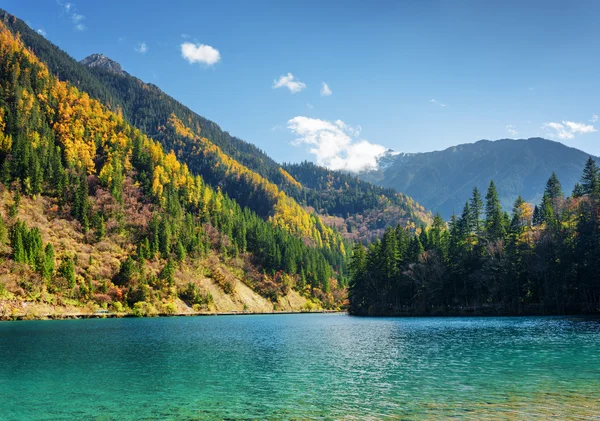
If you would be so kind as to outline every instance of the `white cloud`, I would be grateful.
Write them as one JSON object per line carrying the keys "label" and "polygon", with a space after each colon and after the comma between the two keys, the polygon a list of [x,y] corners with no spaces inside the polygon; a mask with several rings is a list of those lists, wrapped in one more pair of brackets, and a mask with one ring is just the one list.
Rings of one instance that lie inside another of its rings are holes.
{"label": "white cloud", "polygon": [[299,137],[292,143],[296,145],[309,145],[308,151],[315,156],[318,164],[334,170],[344,170],[352,172],[356,172],[367,169],[377,168],[377,158],[385,153],[386,148],[380,145],[374,144],[366,140],[355,139],[360,132],[360,127],[354,128],[347,125],[340,120],[333,122],[301,116],[297,116],[288,121],[288,128]]}
{"label": "white cloud", "polygon": [[285,87],[289,89],[292,94],[299,92],[306,88],[305,84],[295,79],[295,78],[291,72],[286,75],[281,76],[278,80],[274,80],[273,85],[274,89]]}
{"label": "white cloud", "polygon": [[41,28],[36,31],[36,32],[44,37],[46,37],[47,34],[43,28]]}
{"label": "white cloud", "polygon": [[593,113],[592,118],[590,121],[593,123],[597,122],[599,118],[600,117],[596,114],[594,114]]}
{"label": "white cloud", "polygon": [[322,87],[320,92],[321,96],[328,96],[332,95],[332,92],[329,87],[325,82],[322,82]]}
{"label": "white cloud", "polygon": [[314,109],[314,106],[312,104],[308,103],[306,103],[307,108],[312,109]]}
{"label": "white cloud", "polygon": [[73,29],[76,31],[83,31],[88,28],[81,22],[85,19],[85,16],[76,12],[76,6],[72,3],[62,3],[58,0],[56,2],[62,7],[73,24]]}
{"label": "white cloud", "polygon": [[516,130],[515,126],[511,125],[507,125],[506,128],[508,132],[511,136],[516,136],[518,135],[518,131]]}
{"label": "white cloud", "polygon": [[583,123],[574,122],[570,121],[562,121],[561,123],[557,122],[549,122],[544,124],[542,128],[547,130],[550,135],[557,137],[561,139],[573,139],[576,134],[585,134],[592,133],[597,131],[594,126]]}
{"label": "white cloud", "polygon": [[430,102],[433,104],[437,105],[441,107],[446,107],[446,104],[444,104],[440,102],[435,99],[431,99]]}
{"label": "white cloud", "polygon": [[590,133],[597,131],[592,125],[588,125],[584,123],[573,122],[569,121],[563,121],[563,125],[564,124],[571,129],[570,130],[574,133],[579,133],[583,134]]}
{"label": "white cloud", "polygon": [[143,54],[145,54],[148,50],[147,44],[145,42],[141,42],[134,48],[136,52]]}
{"label": "white cloud", "polygon": [[218,50],[208,45],[186,42],[181,45],[181,49],[182,57],[187,60],[191,64],[198,63],[202,63],[208,65],[213,65],[219,62],[221,58],[220,54]]}

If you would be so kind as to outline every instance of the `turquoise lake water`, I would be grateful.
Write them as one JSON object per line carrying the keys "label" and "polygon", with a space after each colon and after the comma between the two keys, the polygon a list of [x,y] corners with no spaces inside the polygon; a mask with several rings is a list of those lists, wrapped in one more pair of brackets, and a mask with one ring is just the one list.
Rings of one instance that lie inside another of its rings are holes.
{"label": "turquoise lake water", "polygon": [[451,419],[600,419],[600,320],[585,318],[359,318],[339,314],[235,316],[9,322],[0,324],[0,420],[220,420],[258,420]]}

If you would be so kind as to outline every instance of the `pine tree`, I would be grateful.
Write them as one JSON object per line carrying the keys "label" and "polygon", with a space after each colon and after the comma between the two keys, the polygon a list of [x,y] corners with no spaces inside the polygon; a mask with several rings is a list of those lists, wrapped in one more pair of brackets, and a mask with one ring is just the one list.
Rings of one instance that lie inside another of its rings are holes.
{"label": "pine tree", "polygon": [[67,257],[63,259],[59,268],[59,273],[66,281],[70,289],[73,289],[75,286],[75,266],[74,261],[71,257]]}
{"label": "pine tree", "polygon": [[589,157],[584,167],[583,173],[581,179],[581,183],[583,190],[584,194],[597,198],[600,197],[600,170],[597,165],[595,161],[592,157]]}
{"label": "pine tree", "polygon": [[536,204],[534,207],[533,216],[533,225],[537,226],[541,224],[543,221],[543,220],[540,209],[539,208]]}
{"label": "pine tree", "polygon": [[12,178],[11,175],[11,167],[9,159],[5,157],[0,168],[0,181],[7,187],[10,183]]}
{"label": "pine tree", "polygon": [[409,261],[414,262],[418,261],[419,256],[424,252],[424,249],[418,236],[414,235],[416,236],[413,236],[410,244],[409,255]]}
{"label": "pine tree", "polygon": [[8,230],[3,217],[0,214],[0,251],[1,251],[8,241]]}
{"label": "pine tree", "polygon": [[540,209],[543,221],[549,224],[558,224],[560,200],[564,197],[560,181],[558,179],[554,171],[546,183],[546,187],[544,192]]}
{"label": "pine tree", "polygon": [[[364,314],[366,311],[365,304],[370,297],[368,297],[367,272],[367,260],[364,246],[360,243],[356,243],[353,248],[351,261],[349,267],[351,278],[349,289],[349,297],[353,313],[358,314]],[[302,271],[300,276],[304,276],[304,271]]]}
{"label": "pine tree", "polygon": [[564,197],[561,184],[556,175],[554,171],[552,174],[548,180],[546,185],[545,192],[549,199],[556,199]]}
{"label": "pine tree", "polygon": [[106,234],[106,224],[103,215],[98,213],[97,215],[96,213],[96,239],[97,241],[101,241],[105,238]]}
{"label": "pine tree", "polygon": [[483,203],[480,192],[477,187],[474,187],[472,195],[469,204],[471,214],[470,215],[470,219],[472,230],[477,235],[481,234],[483,227],[483,223],[482,219],[483,213]]}
{"label": "pine tree", "polygon": [[572,197],[577,198],[579,198],[585,195],[586,194],[585,190],[581,184],[580,183],[576,183],[573,190],[572,195]]}
{"label": "pine tree", "polygon": [[23,230],[21,224],[17,222],[13,228],[13,231],[11,243],[13,250],[13,257],[16,262],[23,263],[27,263],[27,253],[24,245],[23,236]]}
{"label": "pine tree", "polygon": [[132,280],[135,273],[136,272],[135,263],[132,257],[130,256],[122,262],[121,262],[119,271],[115,283],[118,285],[126,285]]}
{"label": "pine tree", "polygon": [[459,220],[459,225],[461,234],[465,240],[471,236],[472,230],[473,225],[471,219],[472,214],[471,209],[469,205],[469,202],[465,202],[465,204],[461,216]]}
{"label": "pine tree", "polygon": [[12,218],[16,216],[17,216],[19,207],[20,205],[21,198],[20,194],[20,190],[17,188],[15,191],[13,198],[13,202],[9,208],[9,216]]}
{"label": "pine tree", "polygon": [[527,204],[520,194],[515,201],[513,205],[512,216],[510,225],[513,230],[519,231],[529,218],[530,214],[528,216],[527,212],[531,212],[531,208],[529,208]]}
{"label": "pine tree", "polygon": [[434,217],[431,227],[429,231],[429,237],[430,247],[436,250],[440,256],[444,259],[447,254],[447,229],[446,224],[443,219],[438,212]]}
{"label": "pine tree", "polygon": [[162,218],[159,225],[158,234],[159,250],[163,257],[167,258],[171,252],[171,229],[170,225],[166,219],[167,218]]}
{"label": "pine tree", "polygon": [[387,275],[388,279],[394,279],[397,275],[399,269],[398,264],[399,259],[398,254],[397,239],[394,230],[390,228],[385,232],[381,241],[382,267],[383,272]]}
{"label": "pine tree", "polygon": [[44,255],[44,260],[42,268],[42,272],[41,275],[44,280],[49,281],[54,273],[55,267],[55,258],[53,246],[49,243],[45,246]]}
{"label": "pine tree", "polygon": [[491,180],[486,196],[486,231],[489,239],[492,241],[498,240],[503,238],[505,234],[505,230],[503,214],[497,191],[494,182]]}
{"label": "pine tree", "polygon": [[181,241],[178,241],[177,244],[176,249],[176,253],[177,261],[180,263],[184,261],[186,257],[186,251]]}
{"label": "pine tree", "polygon": [[89,188],[86,174],[84,169],[79,177],[77,181],[77,187],[75,193],[72,209],[72,214],[82,225],[83,231],[86,232],[89,230],[89,212],[90,208],[89,195]]}
{"label": "pine tree", "polygon": [[175,280],[174,275],[175,277],[175,267],[172,260],[168,259],[160,274],[160,279],[165,280],[169,286],[175,285],[174,284]]}

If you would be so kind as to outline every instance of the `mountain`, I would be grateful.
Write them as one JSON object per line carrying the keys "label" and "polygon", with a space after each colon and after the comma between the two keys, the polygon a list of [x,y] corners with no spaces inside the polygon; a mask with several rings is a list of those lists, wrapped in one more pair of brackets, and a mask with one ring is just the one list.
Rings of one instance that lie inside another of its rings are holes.
{"label": "mountain", "polygon": [[121,65],[117,62],[108,58],[102,54],[92,54],[81,61],[82,65],[92,68],[98,68],[103,70],[120,76],[124,76],[129,75],[123,71]]}
{"label": "mountain", "polygon": [[298,164],[284,164],[282,168],[302,184],[304,188],[300,192],[302,202],[312,204],[327,224],[333,226],[347,238],[371,241],[381,236],[387,227],[395,226],[401,221],[406,221],[402,226],[414,229],[421,223],[429,225],[431,221],[431,214],[411,198],[388,188],[383,188],[364,181],[353,175],[337,171],[329,170],[306,161]]}
{"label": "mountain", "polygon": [[[273,184],[226,155],[214,144],[196,134],[173,114],[156,132],[162,141],[155,140],[106,105],[71,84],[56,77],[18,35],[8,30],[4,22],[16,25],[19,20],[4,13],[0,25],[0,152],[0,318],[61,316],[66,312],[90,314],[97,308],[110,308],[113,312],[143,315],[235,310],[270,311],[279,309],[298,310],[323,306],[337,309],[344,300],[347,242]],[[182,148],[189,150],[193,165],[208,165],[213,171],[207,174],[238,185],[238,198],[230,197],[178,159]],[[256,202],[255,210],[237,201]],[[163,143],[174,146],[165,150]],[[48,51],[57,49],[46,44]]]}
{"label": "mountain", "polygon": [[[289,205],[303,207],[284,214],[300,216],[305,220],[313,217],[302,214],[315,212],[321,221],[303,222],[303,232],[319,230],[318,224],[322,223],[337,227],[348,226],[352,232],[342,230],[342,235],[349,239],[368,240],[383,233],[383,228],[378,228],[383,220],[390,225],[417,226],[431,222],[431,215],[413,200],[390,189],[382,189],[367,182],[355,183],[352,188],[340,185],[336,192],[348,206],[334,208],[321,206],[330,199],[330,190],[306,187],[303,180],[296,180],[279,164],[257,147],[224,131],[215,123],[200,116],[162,91],[158,88],[124,72],[118,72],[119,64],[101,55],[94,54],[78,62],[30,28],[22,21],[7,13],[0,11],[0,17],[13,33],[18,33],[23,43],[37,55],[60,80],[66,81],[104,104],[147,135],[159,141],[165,150],[174,150],[177,157],[195,173],[200,175],[212,186],[219,189],[233,198],[243,207],[248,207],[265,218],[281,216],[284,201]],[[361,205],[355,206],[357,201],[371,204],[367,212],[360,214],[354,209],[365,208]],[[241,173],[245,174],[241,187],[238,178]],[[396,219],[387,216],[393,214],[400,218]],[[175,125],[184,130],[175,130]],[[278,194],[283,192],[287,199]]]}
{"label": "mountain", "polygon": [[589,154],[554,141],[538,138],[516,140],[504,139],[495,141],[483,140],[470,144],[464,144],[433,152],[395,155],[391,164],[388,156],[386,166],[375,171],[366,172],[359,175],[363,179],[387,188],[393,188],[406,194],[421,203],[424,207],[440,214],[447,220],[454,212],[460,213],[473,188],[477,187],[484,195],[491,180],[495,181],[502,206],[507,211],[511,209],[515,200],[519,194],[528,202],[538,204],[541,200],[546,182],[554,170],[566,193],[570,193],[574,186],[580,179],[581,173]]}

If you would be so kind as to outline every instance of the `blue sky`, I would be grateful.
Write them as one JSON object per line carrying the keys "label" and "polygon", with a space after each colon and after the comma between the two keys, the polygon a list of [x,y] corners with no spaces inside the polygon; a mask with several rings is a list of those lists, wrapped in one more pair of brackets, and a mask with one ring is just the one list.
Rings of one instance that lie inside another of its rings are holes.
{"label": "blue sky", "polygon": [[228,1],[72,0],[0,0],[0,7],[20,17],[78,60],[92,53],[102,53],[120,62],[126,71],[152,83],[229,132],[259,146],[278,161],[312,160],[331,167],[357,170],[373,164],[375,156],[387,148],[402,152],[429,151],[483,139],[546,137],[600,156],[600,63],[600,2],[596,1],[311,1]]}

